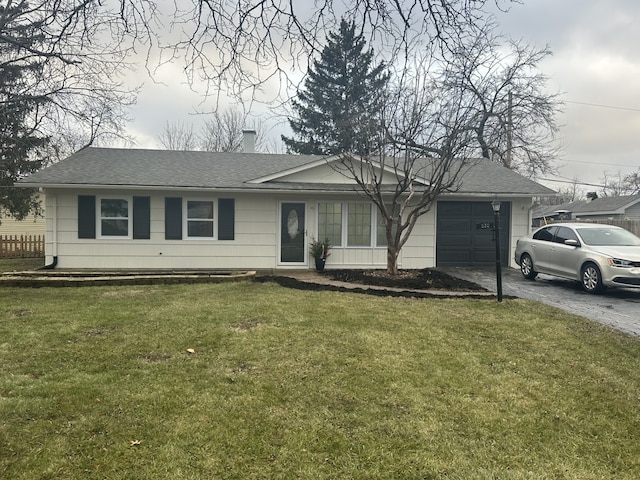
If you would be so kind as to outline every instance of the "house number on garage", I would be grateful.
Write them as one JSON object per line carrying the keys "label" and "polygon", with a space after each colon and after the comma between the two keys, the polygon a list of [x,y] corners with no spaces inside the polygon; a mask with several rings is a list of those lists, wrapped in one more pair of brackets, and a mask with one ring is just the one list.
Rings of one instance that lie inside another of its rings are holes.
{"label": "house number on garage", "polygon": [[481,223],[476,224],[476,228],[481,230],[492,229],[494,227],[492,222],[485,222]]}

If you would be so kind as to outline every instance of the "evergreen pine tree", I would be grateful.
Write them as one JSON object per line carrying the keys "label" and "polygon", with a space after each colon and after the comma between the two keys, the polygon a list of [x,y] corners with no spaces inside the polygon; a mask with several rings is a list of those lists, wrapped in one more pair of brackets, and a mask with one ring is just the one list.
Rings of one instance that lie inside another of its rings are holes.
{"label": "evergreen pine tree", "polygon": [[[42,166],[42,160],[37,158],[35,154],[48,143],[48,139],[38,134],[38,128],[40,120],[38,111],[45,101],[36,93],[29,90],[28,77],[38,74],[41,64],[31,58],[30,51],[34,44],[41,41],[40,24],[36,22],[29,24],[19,24],[9,21],[2,24],[0,31],[4,38],[11,38],[11,42],[3,42],[0,46],[0,221],[7,213],[19,220],[23,218],[31,211],[39,212],[39,204],[33,197],[34,189],[13,188],[14,182],[27,174],[37,171]],[[28,8],[28,4],[22,4],[6,8],[2,11],[3,17],[14,18],[24,9]]]}
{"label": "evergreen pine tree", "polygon": [[349,152],[364,156],[376,146],[373,140],[379,132],[379,116],[384,96],[384,91],[389,78],[384,63],[373,65],[373,50],[365,50],[366,43],[361,34],[356,34],[356,25],[342,20],[339,33],[329,33],[327,46],[323,50],[319,60],[314,61],[304,85],[304,89],[299,91],[292,103],[296,118],[289,118],[289,124],[294,134],[293,138],[282,136],[288,150],[294,153],[331,155]]}

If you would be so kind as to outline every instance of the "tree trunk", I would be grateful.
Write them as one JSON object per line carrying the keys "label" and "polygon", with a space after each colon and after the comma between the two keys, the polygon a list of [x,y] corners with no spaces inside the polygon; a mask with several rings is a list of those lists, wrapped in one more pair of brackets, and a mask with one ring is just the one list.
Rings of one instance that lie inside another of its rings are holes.
{"label": "tree trunk", "polygon": [[388,245],[387,250],[387,273],[391,275],[399,275],[398,264],[398,260],[399,250],[393,245]]}

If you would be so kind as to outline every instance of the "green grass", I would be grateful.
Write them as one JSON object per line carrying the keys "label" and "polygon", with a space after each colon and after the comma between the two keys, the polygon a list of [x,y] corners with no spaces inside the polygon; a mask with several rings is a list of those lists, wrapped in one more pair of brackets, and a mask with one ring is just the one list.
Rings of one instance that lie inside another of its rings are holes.
{"label": "green grass", "polygon": [[289,290],[272,284],[242,284],[20,289],[0,288],[0,478],[15,479],[375,479],[640,479],[640,341],[538,303],[516,300],[421,300],[374,297],[356,294]]}
{"label": "green grass", "polygon": [[34,258],[0,258],[0,272],[24,271],[28,271],[36,269],[45,265],[44,258],[40,257]]}

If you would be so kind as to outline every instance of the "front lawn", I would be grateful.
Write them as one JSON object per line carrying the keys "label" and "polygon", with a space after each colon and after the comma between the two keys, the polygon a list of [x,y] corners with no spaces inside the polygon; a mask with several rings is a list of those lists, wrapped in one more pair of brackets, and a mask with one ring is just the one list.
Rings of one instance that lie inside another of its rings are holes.
{"label": "front lawn", "polygon": [[245,283],[232,284],[24,289],[0,288],[0,478],[15,479],[496,479],[640,479],[640,341],[535,302],[457,299],[435,300],[388,298],[349,293],[296,291],[271,284]]}
{"label": "front lawn", "polygon": [[44,259],[43,257],[25,258],[21,258],[0,258],[0,272],[27,271],[34,270],[45,265]]}

